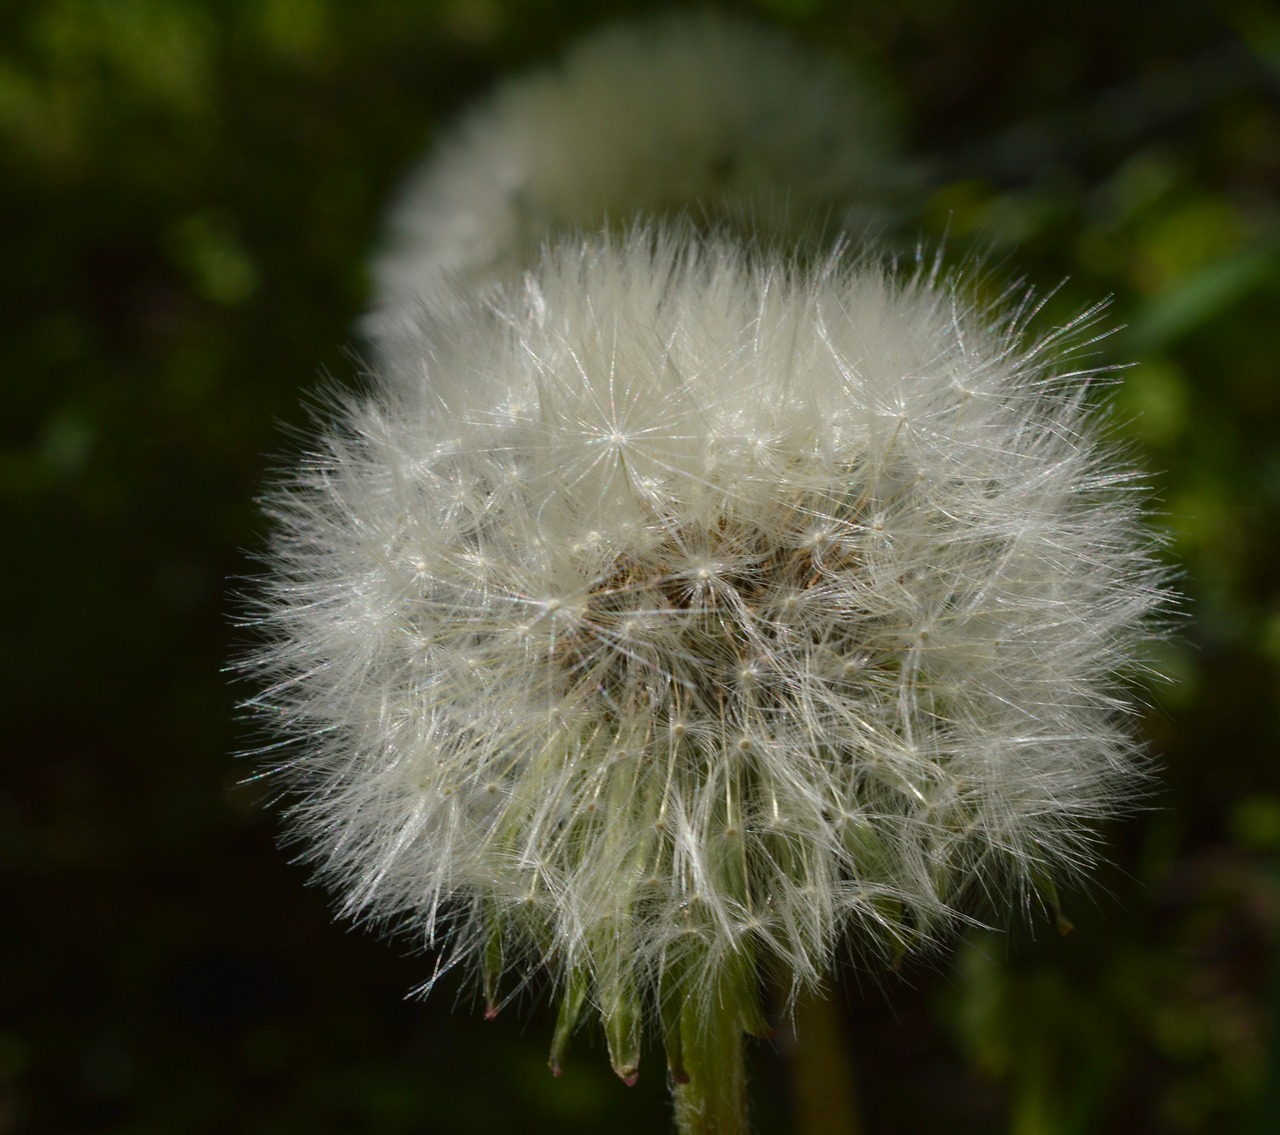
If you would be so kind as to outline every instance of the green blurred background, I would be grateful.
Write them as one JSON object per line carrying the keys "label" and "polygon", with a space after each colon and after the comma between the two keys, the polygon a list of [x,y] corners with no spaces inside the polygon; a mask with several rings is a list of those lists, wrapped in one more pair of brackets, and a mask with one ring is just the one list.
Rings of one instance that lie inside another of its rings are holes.
{"label": "green blurred background", "polygon": [[[320,372],[347,381],[358,371],[352,325],[368,295],[364,267],[387,195],[439,126],[503,75],[541,59],[601,20],[650,6],[609,0],[50,0],[0,4],[0,363],[10,404],[0,465],[9,598],[3,602],[4,773],[0,812],[5,961],[0,996],[0,1133],[358,1133],[666,1131],[669,1121],[660,1054],[650,1053],[634,1090],[611,1077],[599,1038],[584,1034],[562,1081],[544,1068],[552,1021],[535,998],[488,1023],[455,983],[424,1004],[403,999],[431,961],[331,921],[327,899],[277,845],[278,827],[233,751],[254,741],[223,668],[234,650],[233,591],[264,531],[253,500]],[[1280,627],[1280,14],[1262,3],[760,0],[735,6],[873,69],[882,94],[899,108],[907,152],[925,161],[929,189],[907,232],[1048,288],[1069,277],[1051,306],[1061,316],[1113,295],[1102,362],[1135,361],[1111,397],[1140,463],[1151,469],[1190,619],[1159,661],[1175,682],[1155,692],[1144,721],[1163,772],[1152,810],[1105,833],[1113,862],[1090,891],[1064,897],[1076,932],[1062,940],[1036,911],[1010,935],[976,934],[942,958],[894,976],[845,973],[837,989],[868,1132],[1147,1133],[1280,1131],[1280,780],[1276,759]],[[789,1131],[785,1031],[752,1053],[757,1130]]]}

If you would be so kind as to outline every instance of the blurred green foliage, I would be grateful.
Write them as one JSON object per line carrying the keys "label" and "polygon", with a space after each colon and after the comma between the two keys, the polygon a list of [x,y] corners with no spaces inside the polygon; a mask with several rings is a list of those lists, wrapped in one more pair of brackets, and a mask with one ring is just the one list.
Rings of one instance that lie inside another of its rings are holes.
{"label": "blurred green foliage", "polygon": [[[8,700],[0,833],[8,949],[0,1025],[0,1132],[259,1133],[665,1130],[668,1110],[657,1058],[631,1093],[615,1082],[591,1036],[561,1082],[544,1070],[550,1019],[535,997],[486,1024],[469,1001],[403,1002],[431,962],[330,923],[325,900],[279,850],[261,785],[227,754],[254,743],[223,672],[238,634],[226,616],[262,532],[253,501],[319,373],[359,381],[353,323],[365,299],[364,267],[387,193],[440,125],[501,75],[549,55],[588,26],[648,4],[606,0],[37,0],[0,6],[0,357],[9,398],[0,468],[9,579],[2,677]],[[1117,427],[1154,478],[1190,618],[1153,663],[1175,680],[1156,691],[1146,721],[1163,783],[1147,814],[1105,832],[1116,865],[1089,894],[1064,896],[1076,931],[1060,940],[1043,911],[1010,935],[979,934],[909,975],[849,975],[839,988],[869,1131],[1096,1133],[1268,1132],[1280,1128],[1280,767],[1280,15],[1261,1],[1046,5],[950,0],[762,0],[734,5],[873,69],[930,181],[929,196],[907,228],[958,259],[981,253],[995,276],[1057,289],[1045,318],[1066,319],[1106,295],[1113,334],[1092,347],[1102,365],[1131,361],[1109,393]],[[753,1054],[758,1130],[788,1130],[784,1039]]]}

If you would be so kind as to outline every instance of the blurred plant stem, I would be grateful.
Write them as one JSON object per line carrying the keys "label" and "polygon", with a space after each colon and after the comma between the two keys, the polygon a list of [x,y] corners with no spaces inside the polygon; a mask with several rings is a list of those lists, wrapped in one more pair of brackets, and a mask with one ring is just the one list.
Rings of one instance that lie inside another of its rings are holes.
{"label": "blurred plant stem", "polygon": [[835,1004],[821,993],[806,989],[797,1000],[794,1013],[795,1035],[791,1050],[791,1097],[797,1135],[864,1135],[854,1083],[854,1067]]}
{"label": "blurred plant stem", "polygon": [[791,1055],[791,1078],[796,1132],[800,1135],[862,1135],[863,1129],[855,1092],[852,1060],[835,1006],[830,999],[814,991],[806,991],[799,997],[794,1010],[795,1039]]}

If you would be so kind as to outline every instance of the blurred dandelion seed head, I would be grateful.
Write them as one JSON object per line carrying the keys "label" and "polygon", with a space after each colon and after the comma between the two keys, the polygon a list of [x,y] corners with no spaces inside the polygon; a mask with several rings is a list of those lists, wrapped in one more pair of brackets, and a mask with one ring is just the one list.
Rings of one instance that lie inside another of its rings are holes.
{"label": "blurred dandelion seed head", "polygon": [[692,217],[798,245],[820,246],[838,232],[883,227],[887,211],[899,206],[920,181],[920,172],[892,149],[891,97],[858,69],[792,41],[779,30],[710,9],[693,9],[604,27],[575,44],[555,64],[510,78],[464,115],[406,181],[388,217],[387,240],[372,264],[376,300],[365,326],[379,346],[394,340],[403,317],[450,279],[480,289],[496,276],[532,263],[542,243],[568,232],[627,227],[636,217]]}

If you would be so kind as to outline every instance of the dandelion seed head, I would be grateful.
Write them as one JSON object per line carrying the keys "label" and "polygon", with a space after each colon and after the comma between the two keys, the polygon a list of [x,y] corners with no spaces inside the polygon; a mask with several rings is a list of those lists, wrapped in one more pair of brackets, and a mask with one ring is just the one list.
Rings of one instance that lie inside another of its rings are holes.
{"label": "dandelion seed head", "polygon": [[573,46],[555,65],[509,80],[473,109],[408,180],[392,213],[385,247],[374,263],[375,309],[364,326],[380,350],[403,331],[406,316],[423,296],[444,292],[446,277],[480,289],[508,269],[526,265],[543,241],[560,233],[629,223],[633,217],[692,214],[798,242],[817,239],[825,229],[877,224],[917,178],[890,146],[889,100],[848,67],[792,43],[772,29],[707,8],[607,27]]}
{"label": "dandelion seed head", "polygon": [[549,247],[529,273],[424,317],[397,344],[377,389],[346,401],[313,453],[269,500],[276,530],[259,604],[266,640],[250,664],[264,677],[255,706],[298,747],[277,773],[295,793],[290,822],[350,916],[404,928],[454,961],[524,980],[545,962],[568,987],[583,979],[607,1022],[615,1004],[657,1004],[670,986],[708,991],[745,956],[799,984],[822,980],[845,942],[864,958],[889,959],[939,940],[982,900],[1021,906],[1043,880],[1075,876],[1094,860],[1096,821],[1128,808],[1143,771],[1119,674],[1131,666],[1166,600],[1132,476],[1098,435],[1066,333],[1032,338],[1020,315],[975,304],[960,281],[925,274],[898,282],[871,263],[796,265],[662,225]]}

